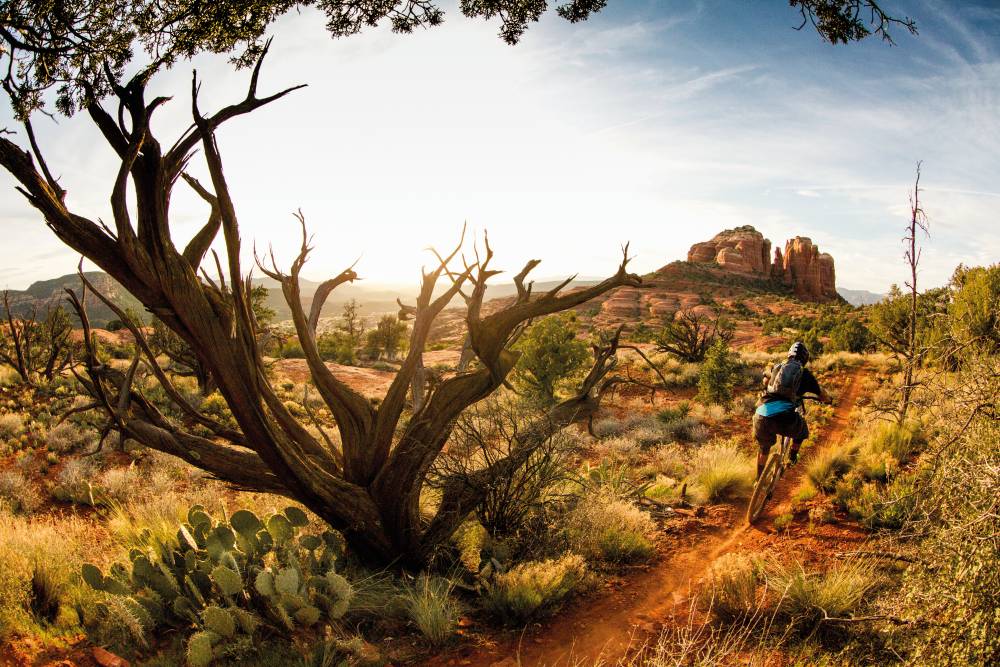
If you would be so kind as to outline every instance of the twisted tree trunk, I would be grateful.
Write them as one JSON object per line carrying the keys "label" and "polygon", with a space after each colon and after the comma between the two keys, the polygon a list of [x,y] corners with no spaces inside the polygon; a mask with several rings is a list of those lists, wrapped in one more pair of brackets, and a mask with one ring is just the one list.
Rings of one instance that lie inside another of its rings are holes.
{"label": "twisted tree trunk", "polygon": [[[508,307],[487,316],[481,315],[487,280],[498,273],[490,267],[493,254],[487,238],[482,259],[453,268],[465,239],[424,278],[412,314],[413,323],[408,355],[378,407],[335,377],[320,357],[316,342],[316,326],[325,300],[336,287],[358,277],[351,267],[321,285],[307,314],[302,304],[298,277],[310,251],[302,214],[302,248],[286,275],[272,259],[265,273],[280,282],[315,388],[335,420],[342,446],[318,440],[286,408],[267,380],[250,303],[250,281],[240,267],[241,244],[235,205],[231,198],[214,132],[223,122],[279,99],[295,87],[261,99],[256,92],[262,57],[254,69],[246,99],[206,117],[199,111],[197,79],[192,80],[192,126],[165,152],[150,130],[151,116],[168,98],[145,101],[146,71],[114,89],[120,105],[117,120],[93,99],[87,108],[91,118],[122,161],[111,194],[114,228],[95,222],[67,209],[62,188],[35,161],[45,164],[37,149],[34,156],[0,136],[0,164],[20,182],[19,189],[62,241],[97,264],[134,295],[192,349],[226,401],[239,428],[234,430],[195,410],[172,385],[140,331],[127,317],[121,317],[136,338],[143,359],[185,416],[182,421],[168,419],[132,387],[138,356],[127,374],[100,364],[88,342],[85,384],[120,433],[180,458],[239,488],[279,493],[301,502],[343,534],[354,551],[374,564],[423,565],[475,506],[478,496],[463,486],[446,488],[437,515],[425,526],[419,514],[419,499],[429,468],[446,443],[461,411],[499,389],[518,358],[509,345],[533,318],[571,308],[620,285],[639,285],[640,279],[626,271],[627,253],[616,273],[597,285],[562,295],[562,286],[536,297],[523,282],[536,260],[515,277],[519,297]],[[460,295],[466,300],[469,342],[480,365],[436,384],[400,429],[410,385],[421,366],[421,356],[434,319],[453,298]],[[179,175],[206,201],[210,210],[206,225],[180,250],[170,232],[169,198]],[[221,228],[226,253],[215,280],[200,270],[202,259]],[[183,172],[199,144],[212,177],[209,189]],[[508,475],[518,464],[520,451],[482,475]],[[431,296],[442,276],[451,283],[439,297]],[[134,211],[126,203],[128,182],[136,193]],[[193,433],[193,425],[211,430],[210,439]]]}

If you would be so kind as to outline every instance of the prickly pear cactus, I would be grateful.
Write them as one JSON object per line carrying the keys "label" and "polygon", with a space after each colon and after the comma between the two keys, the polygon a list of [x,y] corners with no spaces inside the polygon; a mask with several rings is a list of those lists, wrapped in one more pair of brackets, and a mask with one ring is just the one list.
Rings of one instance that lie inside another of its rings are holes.
{"label": "prickly pear cactus", "polygon": [[165,626],[177,629],[198,628],[186,643],[188,665],[209,665],[235,642],[248,642],[265,621],[274,630],[289,632],[342,618],[346,614],[354,593],[350,583],[334,571],[345,546],[340,535],[328,530],[319,535],[302,532],[310,526],[307,514],[294,506],[263,519],[245,508],[217,521],[202,505],[192,506],[171,540],[156,539],[150,531],[143,531],[144,549],[132,549],[129,555],[130,567],[116,563],[106,575],[93,564],[84,565],[80,575],[89,586],[110,596],[126,596],[149,622],[152,631]]}

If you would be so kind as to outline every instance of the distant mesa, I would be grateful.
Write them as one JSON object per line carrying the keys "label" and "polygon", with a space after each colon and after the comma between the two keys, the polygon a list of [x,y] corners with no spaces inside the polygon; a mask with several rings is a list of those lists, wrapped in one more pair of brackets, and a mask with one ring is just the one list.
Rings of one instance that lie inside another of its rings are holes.
{"label": "distant mesa", "polygon": [[688,262],[714,264],[729,272],[755,277],[771,278],[789,286],[800,300],[821,302],[840,299],[836,288],[834,258],[827,253],[821,253],[808,237],[796,237],[786,242],[783,250],[775,247],[772,261],[771,242],[752,226],[747,225],[721,232],[710,240],[694,244],[688,252]]}

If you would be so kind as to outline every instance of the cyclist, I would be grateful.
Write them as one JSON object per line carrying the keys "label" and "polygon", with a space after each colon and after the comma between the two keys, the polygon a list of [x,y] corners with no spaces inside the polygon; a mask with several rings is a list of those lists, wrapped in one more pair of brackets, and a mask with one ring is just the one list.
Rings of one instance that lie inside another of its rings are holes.
{"label": "cyclist", "polygon": [[762,472],[770,450],[778,436],[791,437],[793,442],[790,454],[791,464],[796,462],[801,444],[809,435],[808,427],[804,418],[795,408],[799,399],[806,393],[816,394],[821,402],[832,403],[830,397],[822,390],[813,374],[805,367],[809,360],[809,351],[801,341],[795,341],[789,349],[787,359],[764,371],[765,392],[761,395],[753,419],[754,437],[759,446],[757,465],[757,477]]}

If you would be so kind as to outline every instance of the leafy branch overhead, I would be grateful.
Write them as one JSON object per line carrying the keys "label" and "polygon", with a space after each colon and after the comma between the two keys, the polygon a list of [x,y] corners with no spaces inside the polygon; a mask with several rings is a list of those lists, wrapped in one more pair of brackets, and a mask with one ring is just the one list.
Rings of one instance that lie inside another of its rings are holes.
{"label": "leafy branch overhead", "polygon": [[[55,108],[66,116],[114,93],[115,83],[123,78],[130,62],[148,63],[145,76],[201,53],[227,54],[237,67],[251,67],[265,51],[267,30],[279,17],[293,10],[314,9],[324,18],[327,32],[336,39],[387,23],[395,33],[407,33],[441,24],[446,16],[436,0],[264,0],[203,2],[199,0],[77,0],[53,2],[46,0],[11,0],[0,5],[0,77],[20,119],[26,120],[32,111],[43,108],[46,91],[56,90]],[[894,17],[873,0],[790,0],[790,5],[801,13],[803,27],[811,24],[823,39],[834,44],[856,41],[875,35],[892,44],[891,28],[899,26],[915,34],[916,26],[912,19]],[[460,0],[460,10],[466,17],[500,22],[499,35],[508,44],[516,44],[531,24],[537,22],[551,5],[550,0]],[[564,0],[555,4],[557,15],[573,23],[584,21],[605,8],[608,0]]]}

